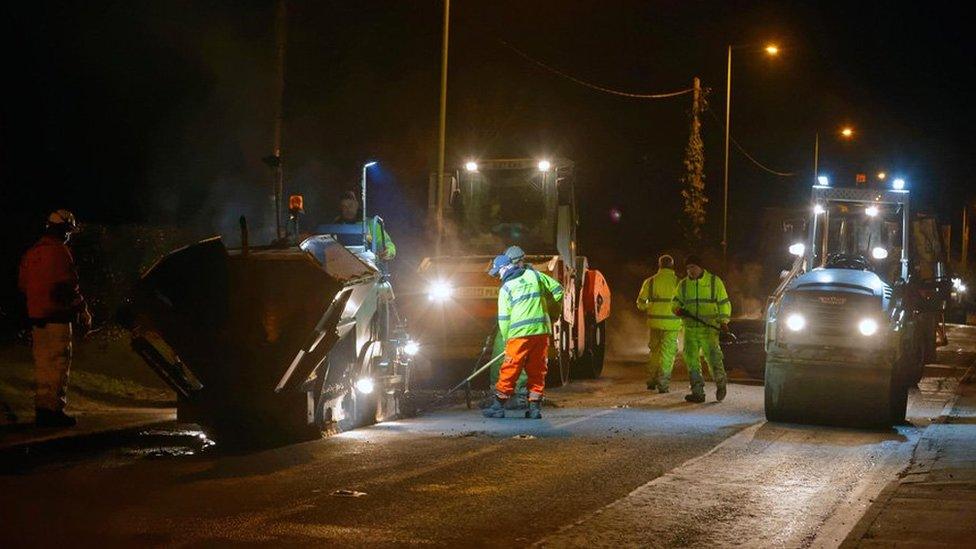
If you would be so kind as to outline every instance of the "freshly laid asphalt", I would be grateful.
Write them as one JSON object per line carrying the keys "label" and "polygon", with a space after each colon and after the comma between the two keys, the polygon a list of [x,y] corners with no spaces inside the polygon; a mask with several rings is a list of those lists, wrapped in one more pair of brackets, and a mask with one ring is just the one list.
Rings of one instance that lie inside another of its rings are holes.
{"label": "freshly laid asphalt", "polygon": [[176,433],[169,444],[164,433],[130,438],[109,449],[0,472],[1,546],[78,545],[237,545],[250,543],[348,546],[540,544],[546,546],[835,546],[843,541],[883,487],[907,467],[923,431],[953,397],[957,379],[972,360],[972,348],[943,353],[946,367],[933,369],[910,400],[910,424],[881,432],[764,423],[761,386],[732,384],[726,402],[715,403],[710,385],[706,404],[684,403],[685,382],[676,381],[668,395],[645,391],[641,364],[612,362],[601,380],[579,382],[552,392],[542,421],[513,417],[492,421],[460,406],[305,443],[250,453],[227,451],[218,444],[200,452],[191,433]]}

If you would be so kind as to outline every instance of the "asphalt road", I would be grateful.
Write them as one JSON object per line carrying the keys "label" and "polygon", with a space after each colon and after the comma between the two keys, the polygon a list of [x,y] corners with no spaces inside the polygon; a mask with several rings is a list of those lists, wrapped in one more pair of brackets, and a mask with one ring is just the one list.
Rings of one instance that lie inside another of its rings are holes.
{"label": "asphalt road", "polygon": [[663,396],[645,391],[640,364],[613,363],[602,380],[580,383],[551,393],[552,403],[541,422],[514,417],[494,421],[459,407],[274,450],[234,454],[215,446],[194,455],[180,455],[180,444],[167,445],[165,435],[130,441],[95,455],[79,455],[0,477],[0,546],[73,544],[130,545],[238,545],[251,543],[349,546],[541,544],[547,546],[700,546],[731,545],[836,546],[879,490],[908,464],[921,430],[951,399],[955,377],[972,358],[967,349],[944,352],[947,368],[935,368],[909,403],[912,424],[885,431],[862,431],[764,423],[761,386],[733,385],[725,403],[712,402],[713,388],[708,386],[709,402],[700,405],[683,402],[684,382],[674,382],[674,392]]}

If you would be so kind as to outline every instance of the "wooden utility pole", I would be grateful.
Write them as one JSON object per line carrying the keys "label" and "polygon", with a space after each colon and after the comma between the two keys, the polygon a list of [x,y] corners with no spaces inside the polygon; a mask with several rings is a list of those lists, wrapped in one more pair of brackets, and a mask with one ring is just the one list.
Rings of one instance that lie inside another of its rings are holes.
{"label": "wooden utility pole", "polygon": [[700,117],[704,109],[704,99],[699,78],[695,77],[693,81],[693,100],[690,117],[689,130],[689,138],[685,153],[684,164],[685,172],[682,178],[684,185],[681,195],[684,199],[684,206],[683,210],[687,217],[686,226],[686,239],[689,245],[695,247],[701,242],[701,229],[705,222],[706,213],[705,206],[708,200],[704,190],[704,150],[701,135],[701,124]]}
{"label": "wooden utility pole", "polygon": [[437,207],[436,218],[436,227],[437,231],[436,242],[436,255],[441,256],[442,237],[444,229],[443,223],[444,207],[444,185],[445,157],[447,86],[449,39],[449,26],[450,0],[444,0],[442,48],[439,117],[439,133],[437,182],[436,189],[437,193],[436,202]]}

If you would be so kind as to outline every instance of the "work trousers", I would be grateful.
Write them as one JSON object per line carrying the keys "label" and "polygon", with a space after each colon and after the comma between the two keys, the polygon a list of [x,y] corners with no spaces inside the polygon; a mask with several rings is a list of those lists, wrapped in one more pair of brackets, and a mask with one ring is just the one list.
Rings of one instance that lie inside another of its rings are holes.
{"label": "work trousers", "polygon": [[679,330],[663,330],[649,327],[649,338],[648,342],[649,352],[647,363],[648,383],[655,384],[663,388],[668,388],[677,352],[677,341]]}
{"label": "work trousers", "polygon": [[516,381],[523,370],[527,373],[527,385],[530,401],[540,400],[543,395],[547,370],[547,356],[550,337],[548,333],[523,337],[512,338],[507,341],[505,348],[505,358],[500,369],[496,390],[499,398],[508,399],[514,394]]}
{"label": "work trousers", "polygon": [[[496,361],[489,369],[489,374],[490,386],[495,386],[500,376],[502,361]],[[525,370],[523,369],[516,382],[516,392],[523,397],[527,394],[527,375]],[[493,351],[491,356],[494,357],[505,351],[506,345],[506,341],[502,339],[500,334],[496,334],[495,340],[493,344]]]}
{"label": "work trousers", "polygon": [[724,386],[727,380],[724,365],[724,357],[720,345],[719,334],[717,330],[707,327],[686,327],[684,333],[684,342],[683,357],[690,376],[692,393],[698,395],[704,395],[704,382],[701,369],[700,357],[703,356],[709,369],[712,378],[719,387]]}
{"label": "work trousers", "polygon": [[56,411],[64,410],[67,402],[67,388],[72,355],[72,328],[70,323],[48,323],[43,326],[35,326],[32,331],[33,345],[32,349],[35,366],[35,408]]}

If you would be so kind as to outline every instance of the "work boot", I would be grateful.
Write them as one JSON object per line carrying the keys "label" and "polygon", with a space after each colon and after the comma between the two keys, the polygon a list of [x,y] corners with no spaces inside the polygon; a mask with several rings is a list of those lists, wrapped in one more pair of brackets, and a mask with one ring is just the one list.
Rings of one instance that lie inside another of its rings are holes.
{"label": "work boot", "polygon": [[647,390],[652,391],[658,389],[658,385],[656,381],[647,381],[646,386]]}
{"label": "work boot", "polygon": [[505,404],[508,399],[503,399],[496,395],[493,400],[490,406],[482,410],[483,416],[489,418],[505,418]]}
{"label": "work boot", "polygon": [[528,409],[525,413],[525,417],[531,419],[541,419],[542,416],[541,411],[541,400],[533,400],[528,402]]}
{"label": "work boot", "polygon": [[723,401],[727,394],[727,388],[725,384],[717,385],[716,395],[716,399],[719,403]]}
{"label": "work boot", "polygon": [[657,386],[658,393],[662,394],[669,393],[669,387],[667,384],[659,383]]}
{"label": "work boot", "polygon": [[39,408],[35,409],[35,425],[39,427],[71,427],[76,425],[76,418],[67,415],[61,410],[55,411]]}
{"label": "work boot", "polygon": [[701,403],[705,402],[705,398],[704,394],[699,394],[693,393],[691,394],[685,395],[684,399],[688,402]]}

